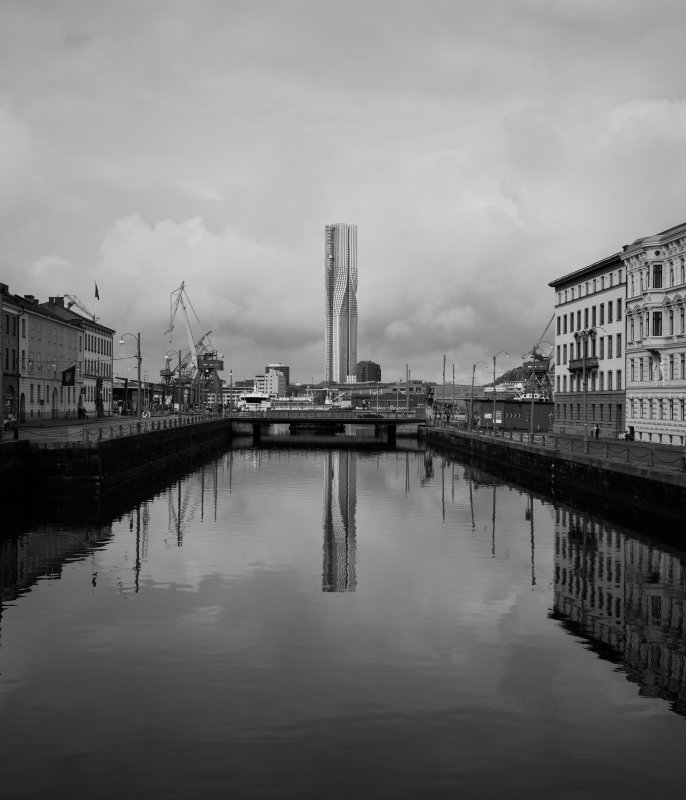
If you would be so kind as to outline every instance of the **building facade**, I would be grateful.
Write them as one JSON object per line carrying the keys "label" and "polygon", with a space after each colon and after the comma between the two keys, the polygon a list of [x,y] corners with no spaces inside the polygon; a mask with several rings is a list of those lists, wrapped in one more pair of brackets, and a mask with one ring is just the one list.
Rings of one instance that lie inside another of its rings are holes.
{"label": "building facade", "polygon": [[101,416],[112,413],[113,399],[113,342],[114,330],[98,323],[96,319],[86,317],[65,306],[64,297],[50,297],[48,301],[39,306],[53,319],[78,330],[78,351],[77,368],[81,376],[79,400],[77,404],[89,415]]}
{"label": "building facade", "polygon": [[290,366],[285,365],[279,362],[280,363],[275,363],[269,364],[265,366],[265,374],[269,373],[270,370],[275,370],[280,372],[284,375],[286,383],[286,387],[290,385]]}
{"label": "building facade", "polygon": [[356,366],[356,382],[381,382],[381,368],[379,364],[371,361],[361,361]]}
{"label": "building facade", "polygon": [[357,359],[357,226],[341,223],[325,226],[325,381],[342,383],[355,379]]}
{"label": "building facade", "polygon": [[640,239],[624,247],[621,256],[627,270],[627,308],[626,319],[627,341],[627,425],[633,428],[635,439],[684,446],[686,440],[686,222],[657,234]]}
{"label": "building facade", "polygon": [[2,296],[2,345],[3,357],[2,394],[4,398],[4,416],[27,422],[44,418],[77,417],[80,408],[88,414],[99,415],[110,413],[112,400],[112,339],[114,331],[65,307],[63,297],[52,298],[42,304],[32,295],[12,295],[5,284],[0,284]]}
{"label": "building facade", "polygon": [[280,370],[271,369],[264,375],[256,375],[254,381],[254,392],[261,394],[266,394],[272,397],[283,397],[286,393],[286,379],[284,375]]}
{"label": "building facade", "polygon": [[549,283],[556,293],[555,314],[555,394],[553,431],[588,436],[597,425],[602,436],[615,438],[625,431],[625,334],[624,305],[626,293],[626,270],[621,255],[617,253]]}

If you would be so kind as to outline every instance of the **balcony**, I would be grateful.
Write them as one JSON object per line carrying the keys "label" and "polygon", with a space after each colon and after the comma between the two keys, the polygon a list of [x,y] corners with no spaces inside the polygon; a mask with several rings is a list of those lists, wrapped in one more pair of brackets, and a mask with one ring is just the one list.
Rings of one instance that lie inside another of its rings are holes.
{"label": "balcony", "polygon": [[598,368],[599,364],[598,357],[587,357],[585,358],[570,359],[568,366],[569,372],[576,372],[583,371],[585,362],[585,368],[587,372]]}

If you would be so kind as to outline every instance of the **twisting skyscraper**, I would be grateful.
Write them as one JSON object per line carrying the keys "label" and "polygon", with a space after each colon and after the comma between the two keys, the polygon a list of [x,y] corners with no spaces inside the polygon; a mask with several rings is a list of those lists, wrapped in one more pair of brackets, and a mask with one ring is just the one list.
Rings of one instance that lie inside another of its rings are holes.
{"label": "twisting skyscraper", "polygon": [[325,235],[325,279],[326,301],[325,342],[325,380],[331,382],[346,382],[349,377],[355,378],[357,358],[357,226],[341,223],[326,226]]}

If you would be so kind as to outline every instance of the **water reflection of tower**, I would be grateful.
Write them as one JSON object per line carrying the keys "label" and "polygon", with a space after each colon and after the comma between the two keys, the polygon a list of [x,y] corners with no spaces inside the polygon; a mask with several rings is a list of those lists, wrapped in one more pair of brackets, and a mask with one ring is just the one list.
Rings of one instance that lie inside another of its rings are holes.
{"label": "water reflection of tower", "polygon": [[356,508],[356,468],[355,453],[351,451],[327,452],[324,500],[324,522],[323,591],[332,592],[354,591],[356,587],[356,570],[355,566],[356,548],[355,512]]}

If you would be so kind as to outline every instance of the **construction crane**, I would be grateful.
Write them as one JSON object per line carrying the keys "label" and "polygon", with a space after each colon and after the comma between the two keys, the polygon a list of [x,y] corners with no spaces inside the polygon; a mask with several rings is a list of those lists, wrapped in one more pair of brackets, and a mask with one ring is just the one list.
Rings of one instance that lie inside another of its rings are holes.
{"label": "construction crane", "polygon": [[74,306],[75,306],[85,313],[90,318],[95,322],[100,319],[90,311],[76,295],[63,294],[66,301],[65,309],[69,310]]}
{"label": "construction crane", "polygon": [[[538,340],[532,347],[530,351],[522,355],[522,359],[529,359],[523,363],[524,374],[528,376],[526,380],[526,392],[532,399],[537,393],[546,399],[551,399],[553,385],[551,363],[552,344],[544,339],[555,318],[555,314],[553,314]],[[541,347],[544,343],[550,345],[551,351],[546,355]]]}
{"label": "construction crane", "polygon": [[[208,386],[214,386],[216,400],[221,383],[217,373],[223,369],[222,354],[218,354],[211,341],[209,332],[205,332],[185,289],[185,281],[170,294],[170,321],[168,330],[169,342],[172,343],[175,322],[180,308],[188,344],[188,353],[174,371],[179,370],[179,381],[186,380],[191,390],[191,405],[202,405],[201,398]],[[192,314],[195,328],[200,330],[200,336],[196,338],[193,334],[189,309]],[[169,376],[174,373],[170,371]]]}

